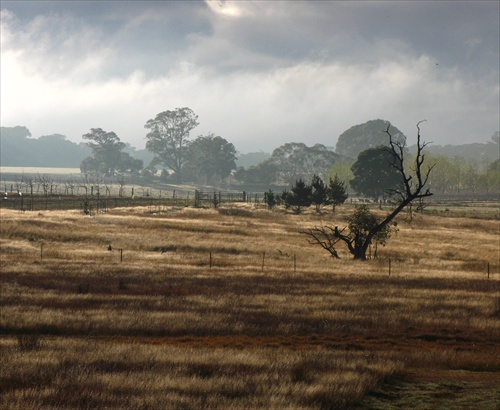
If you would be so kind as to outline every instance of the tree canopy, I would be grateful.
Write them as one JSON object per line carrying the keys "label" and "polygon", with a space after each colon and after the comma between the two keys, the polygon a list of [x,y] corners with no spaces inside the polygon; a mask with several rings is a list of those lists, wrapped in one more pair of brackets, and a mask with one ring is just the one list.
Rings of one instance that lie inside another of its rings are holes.
{"label": "tree canopy", "polygon": [[[107,176],[114,176],[118,169],[124,169],[126,163],[131,165],[135,169],[139,164],[134,163],[129,154],[122,152],[126,145],[120,141],[119,137],[113,132],[107,132],[99,128],[92,128],[90,132],[82,136],[83,139],[88,140],[87,145],[92,149],[92,157],[86,158],[81,165],[82,172],[95,171],[100,172]],[[140,166],[142,168],[142,160]]]}
{"label": "tree canopy", "polygon": [[223,179],[227,178],[236,167],[235,161],[236,159],[236,151],[234,145],[223,138],[212,134],[205,136],[200,136],[190,144],[182,171],[185,179],[203,184],[219,184]]}
{"label": "tree canopy", "polygon": [[390,192],[402,184],[403,181],[400,173],[398,172],[399,164],[395,163],[401,159],[395,158],[390,149],[385,146],[378,146],[380,147],[371,148],[360,153],[357,160],[351,167],[354,177],[350,182],[352,188],[357,192],[377,200],[381,197],[391,196]]}
{"label": "tree canopy", "polygon": [[400,130],[385,120],[378,119],[376,120],[371,120],[365,123],[356,125],[343,132],[338,139],[335,150],[338,154],[346,156],[352,159],[356,159],[361,152],[365,150],[383,145],[388,146],[387,134],[383,131],[388,127],[394,141],[400,143],[405,143],[406,138]]}

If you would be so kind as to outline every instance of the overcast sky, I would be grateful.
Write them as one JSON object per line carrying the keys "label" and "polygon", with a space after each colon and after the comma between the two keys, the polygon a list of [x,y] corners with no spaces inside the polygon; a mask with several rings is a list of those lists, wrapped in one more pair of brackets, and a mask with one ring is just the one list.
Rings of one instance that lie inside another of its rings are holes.
{"label": "overcast sky", "polygon": [[145,146],[145,122],[160,112],[188,106],[198,115],[200,124],[192,133],[192,138],[212,132],[233,143],[239,152],[271,151],[286,142],[320,143],[334,147],[339,135],[351,126],[378,118],[389,120],[409,137],[409,143],[413,145],[417,121],[426,119],[422,132],[424,139],[440,145],[487,141],[500,126],[499,1],[493,1],[188,1],[7,1],[1,0],[1,126],[27,126],[34,137],[59,133],[76,142],[93,127],[116,132],[121,140],[139,148]]}

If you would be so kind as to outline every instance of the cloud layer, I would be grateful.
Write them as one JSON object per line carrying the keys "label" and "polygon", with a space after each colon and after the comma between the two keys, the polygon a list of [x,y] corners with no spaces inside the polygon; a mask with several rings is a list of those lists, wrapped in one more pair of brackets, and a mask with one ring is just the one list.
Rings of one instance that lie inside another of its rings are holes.
{"label": "cloud layer", "polygon": [[60,133],[77,142],[91,128],[97,127],[116,132],[121,139],[137,147],[144,147],[145,122],[161,111],[187,106],[198,114],[200,123],[193,136],[212,132],[227,139],[241,152],[269,151],[286,142],[322,143],[334,147],[339,134],[351,126],[376,118],[389,119],[412,139],[418,120],[427,119],[423,132],[425,138],[438,144],[486,141],[499,127],[499,2],[247,2],[243,1],[131,2],[43,2],[3,1],[1,30],[1,126],[27,125],[34,136]]}

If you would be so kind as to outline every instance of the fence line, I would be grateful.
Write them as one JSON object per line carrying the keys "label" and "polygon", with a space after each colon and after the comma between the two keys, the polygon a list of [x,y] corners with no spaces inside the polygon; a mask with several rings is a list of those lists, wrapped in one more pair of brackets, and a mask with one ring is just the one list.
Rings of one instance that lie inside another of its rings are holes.
{"label": "fence line", "polygon": [[262,193],[251,194],[244,192],[230,192],[214,191],[210,192],[198,191],[187,191],[183,196],[174,190],[170,194],[166,191],[160,191],[158,196],[145,195],[141,196],[116,196],[95,194],[82,196],[70,195],[25,195],[21,193],[3,196],[0,201],[0,208],[13,209],[24,211],[79,209],[86,214],[105,213],[109,208],[125,207],[148,206],[156,211],[162,207],[180,206],[187,207],[212,207],[217,208],[220,204],[229,203],[261,203],[264,197]]}
{"label": "fence line", "polygon": [[[287,254],[285,258],[282,253],[278,250],[279,256],[269,256],[274,253],[263,251],[260,259],[255,254],[253,258],[255,264],[254,268],[263,272],[267,270],[278,270],[289,271],[295,273],[299,272],[299,258],[295,252],[293,255]],[[180,255],[197,255],[202,264],[210,270],[218,268],[226,268],[231,267],[231,263],[227,261],[233,259],[229,256],[225,257],[224,253],[216,253],[212,251],[202,252],[195,252],[183,251]],[[34,257],[38,253],[40,263],[45,263],[49,260],[66,260],[57,250],[51,249],[50,243],[40,242],[39,253],[35,248]],[[492,270],[492,265],[486,260],[483,270],[476,271],[483,276],[486,280],[492,280],[495,274]],[[126,263],[127,259],[124,257],[125,249],[121,248],[112,249],[111,245],[107,250],[117,251],[117,255],[112,259],[117,263]],[[392,259],[388,258],[388,265],[389,277],[393,276],[394,272],[394,265]],[[167,265],[175,265],[176,263],[171,264],[168,258],[163,262]],[[155,251],[140,251],[140,253],[155,253]],[[181,261],[186,258],[180,257]],[[158,248],[157,252],[163,248]],[[164,250],[160,251],[163,255]],[[278,263],[274,265],[273,261]],[[70,251],[66,252],[71,255]],[[289,263],[288,268],[285,267]]]}

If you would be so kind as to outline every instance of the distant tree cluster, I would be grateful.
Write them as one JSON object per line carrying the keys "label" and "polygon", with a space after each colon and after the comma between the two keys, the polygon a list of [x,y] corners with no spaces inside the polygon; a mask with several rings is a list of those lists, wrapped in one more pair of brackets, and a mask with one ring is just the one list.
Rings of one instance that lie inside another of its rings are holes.
{"label": "distant tree cluster", "polygon": [[83,135],[83,139],[88,140],[87,145],[92,149],[92,156],[83,160],[80,166],[82,173],[96,172],[106,176],[114,177],[117,172],[122,173],[126,173],[137,174],[143,168],[143,164],[142,160],[135,159],[129,154],[123,151],[126,146],[114,132],[107,132],[99,128],[92,128],[90,132]]}
{"label": "distant tree cluster", "polygon": [[138,175],[140,171],[145,179],[152,179],[157,172],[157,166],[165,167],[162,174],[164,179],[180,183],[186,181],[202,184],[219,184],[235,170],[236,151],[234,146],[219,136],[212,134],[197,137],[194,141],[190,139],[190,132],[198,125],[197,116],[193,111],[185,107],[170,111],[165,111],[157,114],[155,118],[148,120],[145,126],[149,131],[146,136],[147,141],[146,148],[155,155],[149,165],[144,168],[143,161],[132,157],[129,153],[123,151],[127,147],[114,132],[107,132],[99,128],[92,128],[90,132],[83,135],[83,139],[88,140],[87,145],[92,151],[92,155],[83,160],[80,167],[83,173],[99,173],[105,176],[114,176],[118,174],[127,174]]}
{"label": "distant tree cluster", "polygon": [[[462,157],[457,157],[451,158],[440,155],[428,155],[428,160],[436,165],[435,166],[429,184],[437,194],[445,196],[474,198],[481,196],[494,196],[498,197],[500,194],[500,168],[498,159],[492,162],[487,160],[471,159],[466,159]],[[491,144],[493,149],[500,150],[498,145]]]}
{"label": "distant tree cluster", "polygon": [[198,116],[190,109],[185,107],[170,111],[165,111],[158,114],[155,118],[148,121],[144,127],[150,130],[146,137],[147,141],[146,147],[155,154],[152,165],[162,165],[173,171],[172,175],[166,174],[167,178],[172,178],[175,182],[180,183],[187,180],[201,184],[219,184],[224,179],[228,177],[235,168],[236,151],[234,145],[223,138],[212,134],[197,137],[194,141],[190,141],[190,133],[198,124]]}
{"label": "distant tree cluster", "polygon": [[287,143],[274,150],[271,156],[256,166],[251,167],[247,170],[243,169],[239,169],[235,176],[240,181],[251,184],[272,185],[289,185],[300,179],[306,180],[310,179],[315,175],[325,178],[328,171],[333,164],[341,158],[338,154],[323,145],[319,144],[309,147],[302,143]]}

